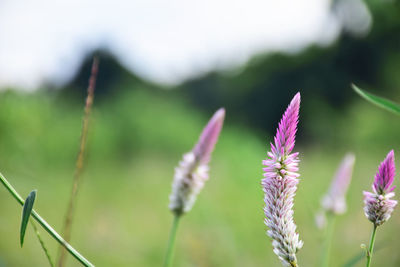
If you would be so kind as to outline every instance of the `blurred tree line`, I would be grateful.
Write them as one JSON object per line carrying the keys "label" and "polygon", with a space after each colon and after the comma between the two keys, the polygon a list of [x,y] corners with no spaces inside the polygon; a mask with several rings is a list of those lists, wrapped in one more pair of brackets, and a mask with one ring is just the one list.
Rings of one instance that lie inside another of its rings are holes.
{"label": "blurred tree line", "polygon": [[[344,30],[335,43],[328,47],[311,46],[297,54],[269,53],[256,56],[245,66],[239,70],[211,72],[203,76],[195,78],[173,88],[161,88],[166,90],[159,90],[161,87],[142,80],[126,70],[106,52],[101,51],[101,63],[97,95],[98,100],[107,99],[122,90],[140,88],[144,87],[166,97],[186,102],[209,113],[224,105],[228,111],[228,119],[263,132],[274,132],[276,123],[288,102],[297,91],[301,91],[303,99],[307,100],[302,109],[302,119],[307,122],[303,124],[299,131],[310,132],[317,112],[324,114],[322,121],[345,116],[346,109],[359,99],[351,89],[350,84],[354,83],[371,92],[396,100],[400,100],[397,88],[400,88],[400,76],[397,72],[400,68],[400,5],[398,1],[370,0],[367,4],[373,20],[370,32],[362,37],[354,35]],[[91,57],[88,57],[75,79],[65,88],[75,88],[81,98],[84,94],[90,66]],[[312,134],[303,138],[314,138]],[[339,1],[333,1],[332,8],[336,6],[333,5]]]}

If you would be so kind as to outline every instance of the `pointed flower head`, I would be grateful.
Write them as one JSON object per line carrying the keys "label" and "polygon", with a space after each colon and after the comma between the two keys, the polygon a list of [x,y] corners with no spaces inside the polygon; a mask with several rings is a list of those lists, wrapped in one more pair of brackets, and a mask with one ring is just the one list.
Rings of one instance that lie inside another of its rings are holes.
{"label": "pointed flower head", "polygon": [[197,196],[203,187],[206,180],[208,180],[208,173],[209,169],[208,164],[213,150],[223,125],[225,114],[225,110],[222,108],[215,113],[206,126],[201,134],[198,142],[193,149],[193,150],[185,154],[178,167],[175,168],[175,173],[172,185],[172,192],[170,196],[170,202],[169,207],[172,212],[177,215],[180,215],[187,212],[192,208]]}
{"label": "pointed flower head", "polygon": [[207,164],[209,162],[211,154],[217,141],[224,122],[225,112],[224,108],[220,108],[212,117],[209,122],[203,130],[200,136],[198,143],[194,146],[193,152],[196,158],[198,158],[199,163],[203,164]]}
{"label": "pointed flower head", "polygon": [[293,218],[293,202],[299,180],[298,167],[298,153],[291,153],[294,147],[299,114],[300,100],[300,93],[297,93],[286,110],[279,124],[276,135],[274,139],[274,144],[271,144],[271,150],[268,154],[267,159],[263,161],[264,169],[264,178],[262,181],[262,185],[265,195],[264,200],[266,205],[264,209],[266,218],[265,223],[269,229],[267,233],[272,239],[272,244],[274,249],[274,253],[278,256],[284,266],[297,266],[296,252],[302,247],[303,243],[299,238]]}
{"label": "pointed flower head", "polygon": [[332,213],[337,215],[342,214],[346,211],[347,207],[345,198],[347,190],[351,181],[354,163],[355,163],[355,156],[350,153],[345,156],[340,165],[337,171],[333,180],[330,188],[327,194],[322,198],[321,205],[324,211],[328,212],[332,212]]}
{"label": "pointed flower head", "polygon": [[393,191],[395,187],[392,185],[394,178],[395,174],[395,170],[394,153],[392,149],[385,159],[380,165],[373,184],[372,187],[373,192],[364,192],[364,211],[367,218],[373,223],[377,226],[381,225],[389,219],[398,201],[390,199],[396,194]]}
{"label": "pointed flower head", "polygon": [[392,149],[388,154],[384,161],[381,164],[377,173],[376,174],[375,179],[373,185],[373,189],[375,193],[380,194],[385,194],[385,192],[392,192],[395,188],[392,184],[394,179],[395,173],[394,152]]}

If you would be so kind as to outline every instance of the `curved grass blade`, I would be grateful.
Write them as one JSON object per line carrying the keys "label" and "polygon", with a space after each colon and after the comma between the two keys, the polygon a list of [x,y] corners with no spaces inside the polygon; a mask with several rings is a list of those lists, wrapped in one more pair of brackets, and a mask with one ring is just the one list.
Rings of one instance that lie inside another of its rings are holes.
{"label": "curved grass blade", "polygon": [[[344,264],[343,263],[342,267],[353,267],[357,264],[362,260],[366,258],[366,251],[362,251],[349,260]],[[375,247],[375,255],[377,251],[385,247],[381,244],[379,244],[379,245]]]}
{"label": "curved grass blade", "polygon": [[26,230],[29,220],[33,207],[36,196],[37,189],[30,192],[30,193],[26,199],[23,206],[22,218],[21,222],[20,235],[20,242],[22,248],[24,240]]}
{"label": "curved grass blade", "polygon": [[400,115],[400,105],[389,100],[384,98],[379,97],[364,91],[356,86],[357,85],[352,84],[352,87],[355,92],[368,101],[382,108],[394,113],[398,115]]}

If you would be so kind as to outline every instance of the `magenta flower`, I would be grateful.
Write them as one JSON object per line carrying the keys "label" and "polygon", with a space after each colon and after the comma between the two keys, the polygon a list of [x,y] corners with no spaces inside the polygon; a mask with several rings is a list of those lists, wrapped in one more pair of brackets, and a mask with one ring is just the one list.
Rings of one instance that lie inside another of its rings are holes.
{"label": "magenta flower", "polygon": [[323,198],[321,202],[321,206],[323,207],[324,211],[331,212],[336,215],[341,214],[345,212],[347,208],[345,198],[347,190],[351,181],[354,163],[355,163],[355,156],[349,153],[345,156],[340,165],[336,173],[329,190],[327,194]]}
{"label": "magenta flower", "polygon": [[293,218],[293,202],[299,180],[298,167],[298,153],[291,153],[294,147],[298,121],[300,104],[300,93],[297,93],[294,97],[284,114],[279,124],[276,135],[274,139],[274,144],[271,143],[271,152],[268,152],[268,157],[263,162],[265,172],[262,181],[263,190],[265,194],[264,200],[266,205],[264,209],[266,218],[265,223],[269,229],[266,233],[273,239],[272,244],[274,249],[274,253],[278,256],[284,266],[297,266],[296,252],[302,247],[303,243],[299,238]]}
{"label": "magenta flower", "polygon": [[387,221],[390,217],[398,201],[390,199],[396,194],[392,191],[396,188],[392,184],[394,179],[395,173],[394,151],[392,149],[388,154],[384,161],[380,164],[378,172],[376,174],[374,182],[372,186],[373,192],[363,192],[364,196],[364,205],[365,203],[364,211],[367,218],[376,226],[380,225]]}
{"label": "magenta flower", "polygon": [[225,115],[225,111],[222,107],[212,117],[202,132],[198,142],[192,150],[184,155],[183,159],[175,170],[174,179],[172,185],[172,192],[170,196],[170,200],[169,209],[176,215],[180,215],[187,212],[192,208],[197,196],[203,187],[206,180],[208,180],[208,173],[209,169],[208,164],[213,150],[223,125]]}

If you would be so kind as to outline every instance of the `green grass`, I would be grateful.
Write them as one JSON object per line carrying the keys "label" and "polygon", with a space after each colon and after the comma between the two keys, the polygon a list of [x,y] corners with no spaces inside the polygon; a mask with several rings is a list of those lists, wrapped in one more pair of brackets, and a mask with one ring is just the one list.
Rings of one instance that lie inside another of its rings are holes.
{"label": "green grass", "polygon": [[[89,140],[89,152],[72,233],[72,245],[97,266],[161,266],[165,252],[172,216],[167,207],[174,169],[183,153],[190,150],[211,113],[201,114],[181,101],[143,90],[136,90],[95,105]],[[174,266],[281,266],[274,254],[263,222],[263,196],[260,184],[262,173],[261,161],[265,156],[271,137],[259,135],[234,123],[227,110],[227,122],[213,155],[210,178],[190,213],[183,217],[178,232]],[[347,130],[349,139],[347,144],[326,143],[314,144],[309,141],[296,147],[301,153],[301,180],[295,202],[295,217],[301,239],[306,243],[299,253],[299,263],[303,266],[318,266],[321,236],[314,223],[314,214],[319,208],[319,201],[329,185],[336,168],[345,152],[352,149],[357,157],[353,179],[348,196],[348,212],[337,220],[330,266],[340,266],[361,251],[360,243],[368,243],[372,226],[363,215],[362,190],[369,190],[379,163],[391,147],[398,153],[399,141],[393,142],[396,131],[400,131],[390,116],[377,110],[363,115],[363,111],[370,110],[360,101],[344,120],[342,128],[329,129],[344,138]],[[0,96],[0,170],[24,197],[33,189],[39,190],[34,208],[57,230],[61,228],[71,185],[75,158],[78,147],[83,103],[64,103],[43,93],[24,95],[8,92]],[[21,208],[4,189],[0,189],[0,266],[46,266],[47,262],[30,226],[27,230],[24,247],[19,246],[19,228]],[[385,246],[374,255],[373,266],[398,266],[400,262],[397,252],[400,242],[395,236],[400,223],[397,209],[390,221],[377,230],[377,245]],[[393,122],[387,138],[373,145],[373,140],[382,139],[384,129],[376,129],[389,121]],[[43,236],[53,255],[57,254],[57,243],[41,230]],[[73,258],[69,257],[68,266],[79,266]],[[356,266],[365,266],[363,262]]]}

